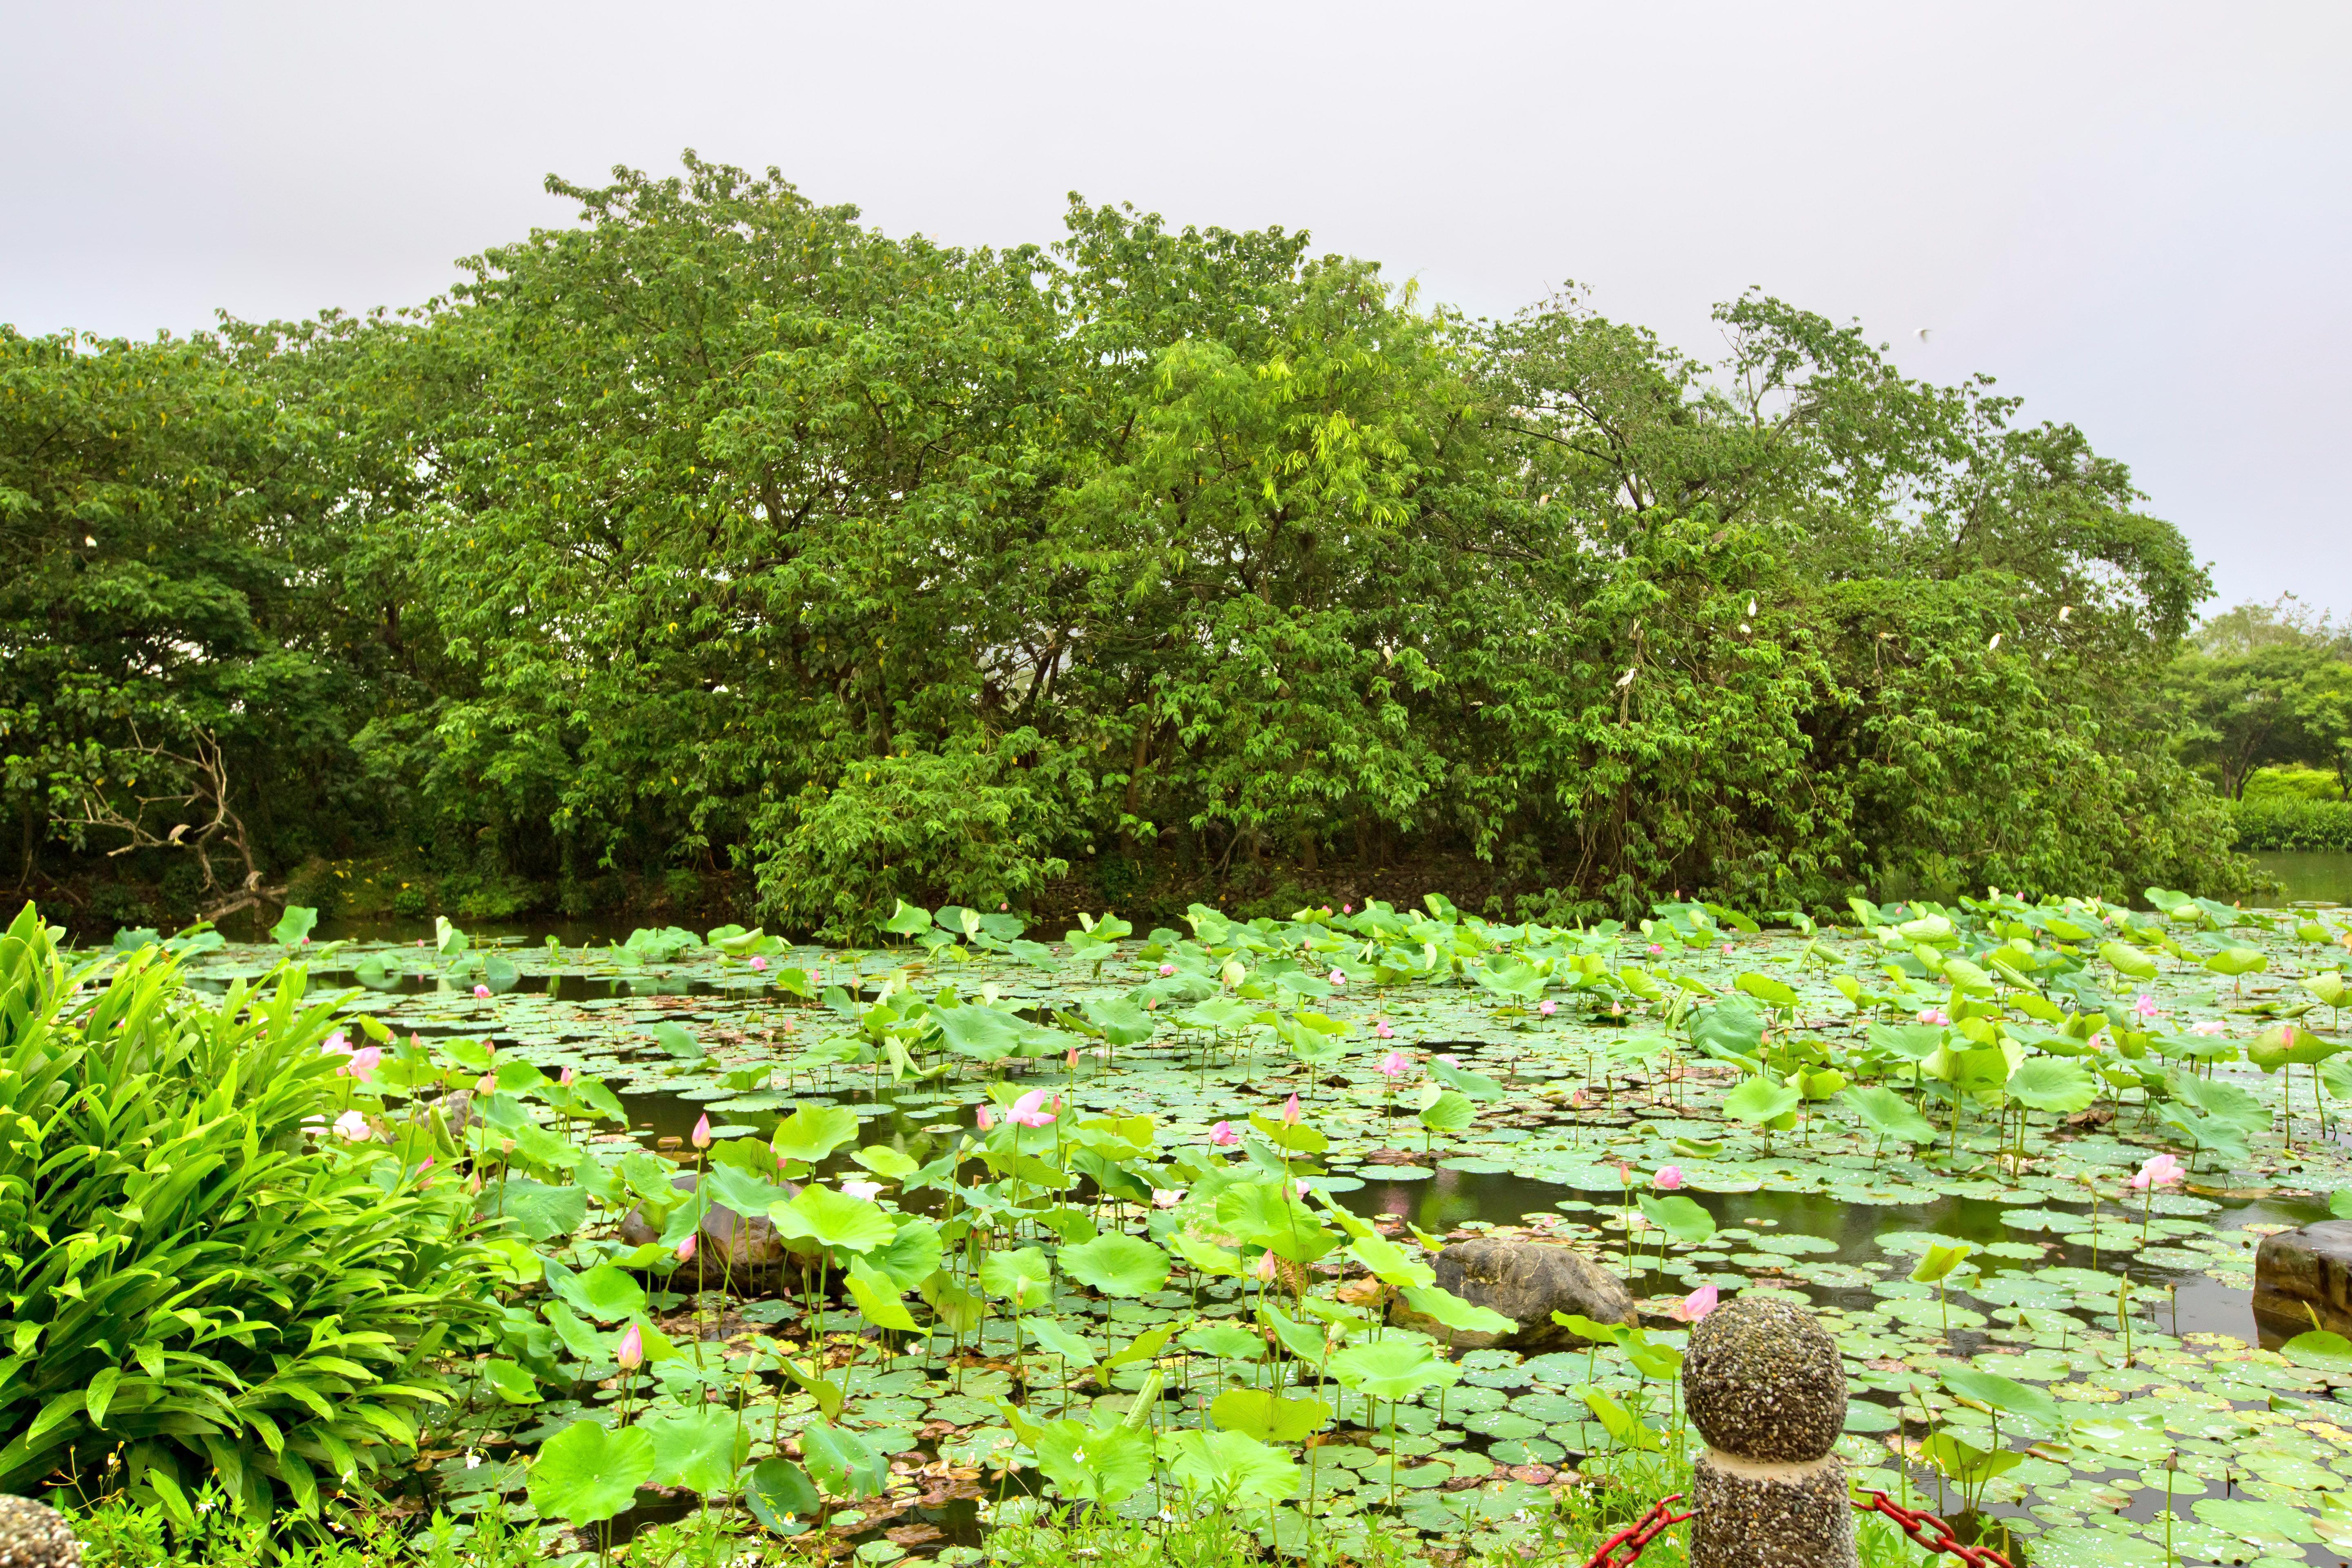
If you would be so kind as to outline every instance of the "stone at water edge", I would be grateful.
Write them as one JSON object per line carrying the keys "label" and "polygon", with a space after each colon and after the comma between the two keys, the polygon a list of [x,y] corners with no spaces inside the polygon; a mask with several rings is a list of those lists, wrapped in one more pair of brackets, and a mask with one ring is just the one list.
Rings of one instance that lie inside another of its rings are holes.
{"label": "stone at water edge", "polygon": [[2352,1333],[2352,1220],[2325,1220],[2263,1237],[2256,1252],[2253,1307],[2258,1316],[2278,1320],[2280,1328],[2289,1335],[2313,1328],[2311,1309],[2316,1309],[2321,1327],[2338,1332]]}
{"label": "stone at water edge", "polygon": [[1842,1360],[1834,1342],[1809,1310],[1787,1299],[1747,1295],[1721,1304],[1691,1330],[1683,1368],[1685,1411],[1709,1446],[1695,1467],[1691,1568],[1853,1568],[1858,1560],[1844,1461],[1832,1451],[1845,1422],[1848,1396]]}
{"label": "stone at water edge", "polygon": [[28,1499],[0,1493],[0,1568],[77,1568],[82,1561],[82,1547],[59,1512]]}
{"label": "stone at water edge", "polygon": [[[698,1246],[707,1273],[715,1279],[731,1269],[770,1269],[782,1264],[787,1255],[772,1221],[763,1216],[745,1217],[714,1200],[703,1212]],[[641,1205],[631,1207],[620,1225],[621,1239],[632,1247],[658,1242],[661,1235],[646,1221]],[[675,1175],[671,1185],[680,1193],[691,1194],[697,1186],[697,1175],[689,1172]],[[689,1279],[694,1274],[693,1261],[677,1266]]]}
{"label": "stone at water edge", "polygon": [[1582,1345],[1587,1342],[1552,1321],[1554,1311],[1583,1316],[1602,1323],[1639,1324],[1639,1308],[1626,1287],[1613,1273],[1563,1246],[1484,1237],[1445,1247],[1433,1263],[1436,1285],[1465,1300],[1512,1319],[1518,1328],[1509,1334],[1450,1331],[1432,1320],[1400,1307],[1392,1319],[1402,1326],[1424,1331],[1456,1349],[1481,1349],[1497,1345],[1533,1351]]}

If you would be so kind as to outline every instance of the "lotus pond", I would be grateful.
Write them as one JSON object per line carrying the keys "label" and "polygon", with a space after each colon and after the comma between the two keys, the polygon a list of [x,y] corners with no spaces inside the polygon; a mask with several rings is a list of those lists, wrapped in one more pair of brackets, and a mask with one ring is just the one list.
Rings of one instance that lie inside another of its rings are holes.
{"label": "lotus pond", "polygon": [[[504,1344],[466,1371],[472,1397],[416,1464],[414,1506],[543,1531],[551,1552],[590,1552],[694,1509],[731,1509],[816,1551],[975,1561],[990,1523],[1079,1502],[1150,1521],[1219,1507],[1281,1550],[1401,1536],[1430,1552],[1501,1550],[1538,1527],[1563,1489],[1639,1512],[1691,1452],[1675,1394],[1684,1328],[1715,1291],[1801,1295],[1840,1341],[1853,1396],[1843,1448],[1860,1485],[1941,1509],[2034,1564],[2337,1563],[2352,1544],[2351,1344],[2315,1324],[2257,1324],[2249,1294],[2259,1237],[2324,1215],[2349,1176],[2334,1102],[2352,1092],[2338,1027],[2352,912],[2245,910],[2156,892],[2139,912],[2088,900],[1856,906],[1853,925],[1765,928],[1715,906],[1671,904],[1637,925],[1560,931],[1377,905],[1244,924],[1198,907],[1183,929],[1139,932],[1104,918],[1045,943],[1004,912],[898,910],[899,947],[854,952],[794,948],[755,931],[646,931],[603,946],[476,942],[445,922],[430,941],[308,947],[298,910],[270,944],[177,940],[191,973],[231,994],[299,957],[311,988],[348,986],[355,1072],[340,1136],[414,1180],[475,1182],[507,1276]],[[1434,1286],[1434,1250],[1482,1234],[1567,1242],[1624,1277],[1643,1317],[1570,1350],[1451,1349],[1507,1321]],[[769,1226],[711,1230],[711,1205]]]}

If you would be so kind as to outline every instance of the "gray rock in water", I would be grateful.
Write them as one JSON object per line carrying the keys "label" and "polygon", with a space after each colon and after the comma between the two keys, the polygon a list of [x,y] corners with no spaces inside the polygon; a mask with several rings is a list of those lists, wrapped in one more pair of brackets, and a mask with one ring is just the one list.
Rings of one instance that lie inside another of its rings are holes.
{"label": "gray rock in water", "polygon": [[1450,1331],[1420,1314],[1400,1310],[1395,1318],[1402,1325],[1427,1332],[1458,1349],[1479,1349],[1497,1345],[1537,1351],[1587,1343],[1552,1320],[1555,1311],[1583,1316],[1601,1323],[1633,1324],[1639,1321],[1638,1307],[1625,1286],[1613,1273],[1567,1247],[1556,1245],[1483,1238],[1445,1247],[1434,1259],[1435,1284],[1457,1297],[1512,1319],[1517,1329],[1510,1334]]}
{"label": "gray rock in water", "polygon": [[1784,1299],[1749,1294],[1723,1303],[1699,1322],[1690,1333],[1683,1372],[1686,1412],[1713,1448],[1740,1460],[1801,1465],[1829,1456],[1844,1426],[1848,1391],[1840,1354],[1833,1341],[1806,1307]]}
{"label": "gray rock in water", "polygon": [[0,1493],[0,1568],[77,1568],[82,1560],[82,1547],[62,1515],[53,1509],[22,1497]]}
{"label": "gray rock in water", "polygon": [[[712,1200],[702,1215],[698,1250],[707,1277],[717,1279],[730,1274],[776,1268],[783,1262],[787,1254],[772,1222],[763,1216],[746,1217]],[[622,1219],[619,1235],[627,1245],[639,1246],[658,1241],[661,1234],[647,1222],[641,1206],[633,1206]],[[673,1188],[691,1194],[698,1180],[694,1173],[681,1173],[673,1178]],[[691,1274],[692,1263],[680,1266]]]}
{"label": "gray rock in water", "polygon": [[1695,1467],[1689,1559],[1692,1568],[1857,1568],[1858,1555],[1844,1461],[1834,1455],[1804,1464],[1753,1464],[1711,1451],[1702,1455]]}
{"label": "gray rock in water", "polygon": [[2267,1237],[2260,1243],[2255,1260],[2254,1310],[2263,1317],[2279,1320],[2279,1328],[2289,1335],[2310,1329],[2315,1309],[2321,1326],[2339,1332],[2352,1326],[2352,1220],[2326,1220]]}

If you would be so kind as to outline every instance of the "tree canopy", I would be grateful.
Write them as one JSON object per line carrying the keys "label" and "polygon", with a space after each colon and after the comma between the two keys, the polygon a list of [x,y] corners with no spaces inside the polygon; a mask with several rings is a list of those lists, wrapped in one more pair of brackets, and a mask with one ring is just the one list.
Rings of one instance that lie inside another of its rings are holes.
{"label": "tree canopy", "polygon": [[0,336],[0,748],[27,879],[68,844],[171,864],[170,823],[211,744],[262,872],[336,845],[424,848],[564,886],[612,867],[731,866],[770,921],[854,936],[908,898],[992,908],[1152,888],[1341,886],[1430,868],[1530,915],[1616,914],[1677,889],[1759,909],[1822,906],[1891,882],[2128,895],[2149,884],[2223,890],[2238,878],[2215,797],[2178,748],[2159,682],[2210,586],[2179,534],[2074,426],[2030,424],[1984,380],[1942,388],[1906,379],[1861,332],[1757,292],[1720,307],[1727,358],[1703,364],[1564,294],[1502,321],[1470,320],[1291,232],[1185,228],[1074,197],[1058,243],[994,251],[887,236],[792,185],[688,157],[680,175],[551,185],[582,218],[469,259],[452,294],[413,310],[131,343]]}

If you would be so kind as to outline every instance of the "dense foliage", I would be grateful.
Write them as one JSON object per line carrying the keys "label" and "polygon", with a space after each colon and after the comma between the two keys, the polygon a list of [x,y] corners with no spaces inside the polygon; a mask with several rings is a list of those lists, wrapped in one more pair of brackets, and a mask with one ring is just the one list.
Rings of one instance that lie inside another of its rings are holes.
{"label": "dense foliage", "polygon": [[45,838],[135,850],[142,877],[185,855],[168,829],[207,811],[256,851],[195,900],[321,853],[423,852],[472,876],[533,878],[582,905],[595,877],[692,866],[739,871],[772,923],[866,931],[904,894],[971,903],[1183,902],[1199,891],[1453,884],[1547,917],[1637,910],[1675,889],[1759,908],[1836,906],[1859,888],[1980,886],[2127,893],[2152,882],[2225,891],[2237,879],[2217,801],[2171,747],[2156,680],[2208,586],[2180,537],[2072,426],[2020,425],[2013,399],[1907,381],[1853,330],[1758,295],[1720,309],[1730,356],[1710,368],[1562,297],[1496,324],[1425,308],[1364,262],[1311,256],[1303,234],[1171,229],[1131,210],[1075,204],[1060,245],[992,252],[888,237],[767,177],[690,161],[683,176],[572,187],[583,221],[474,258],[453,296],[414,313],[137,344],[0,337],[0,533],[14,581],[0,599],[0,739],[26,880],[67,870]]}
{"label": "dense foliage", "polygon": [[2213,617],[2199,629],[2169,670],[2170,694],[2181,710],[2183,750],[2214,774],[2223,794],[2240,801],[2252,798],[2254,775],[2265,769],[2332,773],[2330,795],[2338,800],[2352,798],[2352,636],[2332,626],[2325,615],[2314,616],[2287,595],[2273,605],[2247,605]]}
{"label": "dense foliage", "polygon": [[102,977],[69,965],[30,905],[0,939],[0,1110],[11,1130],[0,1152],[0,1289],[8,1324],[0,1349],[0,1490],[20,1492],[50,1476],[123,1484],[186,1522],[196,1487],[213,1483],[257,1518],[288,1505],[316,1517],[325,1494],[362,1493],[415,1442],[420,1415],[447,1398],[431,1364],[491,1313],[483,1249],[464,1238],[471,1204],[454,1179],[433,1188],[404,1171],[392,1150],[329,1131],[350,1100],[349,1054],[321,1053],[334,1007],[307,1000],[299,969],[212,1002],[188,985],[176,959],[153,945],[125,955]]}

